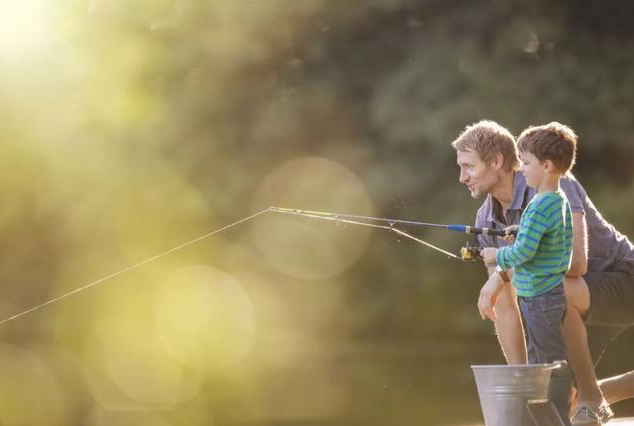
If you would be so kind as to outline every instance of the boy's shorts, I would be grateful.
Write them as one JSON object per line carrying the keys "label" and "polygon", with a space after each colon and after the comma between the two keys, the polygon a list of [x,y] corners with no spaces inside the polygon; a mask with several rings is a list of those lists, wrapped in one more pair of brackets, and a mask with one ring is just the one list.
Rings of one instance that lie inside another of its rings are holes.
{"label": "boy's shorts", "polygon": [[[562,329],[567,304],[563,284],[561,284],[547,292],[534,297],[519,297],[519,303],[528,337],[528,360],[530,364],[550,363],[556,361],[567,359],[566,350]],[[563,373],[552,374],[548,390],[548,399],[552,401],[566,425],[570,425],[568,418],[569,413],[572,378],[571,369],[565,368]]]}
{"label": "boy's shorts", "polygon": [[598,363],[606,347],[622,332],[634,324],[634,277],[631,273],[616,271],[589,271],[584,276],[590,295],[590,307],[584,319],[587,327],[590,352],[595,365]]}
{"label": "boy's shorts", "polygon": [[519,303],[524,321],[528,339],[527,348],[528,360],[530,364],[549,363],[554,361],[567,359],[562,327],[564,317],[566,310],[566,300],[563,286],[561,284],[547,292],[534,297],[519,297]]}

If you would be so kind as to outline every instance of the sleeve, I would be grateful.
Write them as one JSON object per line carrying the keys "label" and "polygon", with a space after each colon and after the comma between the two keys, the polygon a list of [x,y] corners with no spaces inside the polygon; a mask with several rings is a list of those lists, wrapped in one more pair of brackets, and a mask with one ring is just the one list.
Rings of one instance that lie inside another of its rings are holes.
{"label": "sleeve", "polygon": [[527,209],[520,222],[520,228],[515,243],[510,246],[500,248],[497,253],[496,258],[497,264],[504,269],[510,269],[527,262],[535,256],[541,239],[549,228],[546,217],[538,208],[531,208]]}
{"label": "sleeve", "polygon": [[581,185],[571,173],[567,173],[561,180],[561,188],[569,202],[570,208],[573,213],[585,213],[584,205],[584,201],[587,197],[587,194]]}

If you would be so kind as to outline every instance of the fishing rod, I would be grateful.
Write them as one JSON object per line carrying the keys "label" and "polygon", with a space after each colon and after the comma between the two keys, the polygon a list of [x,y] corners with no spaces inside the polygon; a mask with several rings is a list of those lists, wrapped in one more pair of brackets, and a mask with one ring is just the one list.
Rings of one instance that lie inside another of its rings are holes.
{"label": "fishing rod", "polygon": [[[461,247],[459,252],[460,256],[455,255],[408,234],[398,229],[394,228],[394,224],[404,224],[408,225],[441,228],[453,231],[479,235],[514,236],[518,233],[516,229],[497,229],[473,227],[466,225],[459,225],[453,224],[447,225],[405,220],[390,219],[367,216],[316,211],[275,207],[269,207],[268,211],[318,219],[341,222],[387,229],[418,242],[454,258],[465,261],[473,261],[482,259],[480,253],[481,247],[468,245]],[[366,222],[360,222],[357,220],[387,222],[389,226],[383,225],[379,225]]]}
{"label": "fishing rod", "polygon": [[277,207],[270,207],[269,210],[275,212],[317,218],[332,218],[355,219],[370,221],[375,221],[386,222],[391,225],[399,224],[426,227],[441,228],[452,231],[477,235],[498,236],[502,237],[511,235],[516,236],[518,230],[510,230],[474,227],[466,225],[456,224],[443,224],[429,223],[416,221],[392,219],[366,216],[315,211],[297,209],[293,209]]}
{"label": "fishing rod", "polygon": [[[268,212],[288,214],[363,226],[388,230],[402,236],[410,239],[458,260],[473,261],[481,258],[479,247],[471,246],[461,247],[459,256],[431,244],[394,227],[397,224],[443,228],[454,231],[475,234],[504,236],[515,234],[511,231],[497,230],[485,228],[477,228],[464,225],[443,225],[404,220],[389,219],[347,214],[342,214],[275,207],[270,207],[208,233],[180,244],[172,248],[86,284],[75,289],[62,294],[1,320],[0,326],[62,300],[128,272],[135,270],[145,265],[219,233],[251,220]],[[387,225],[368,222],[387,222]]]}
{"label": "fishing rod", "polygon": [[[383,225],[358,221],[349,218],[337,217],[332,214],[326,214],[323,212],[319,212],[320,214],[313,214],[313,212],[307,211],[301,211],[301,214],[297,213],[297,209],[293,214],[305,217],[334,221],[340,223],[344,223],[364,226],[388,230],[427,246],[428,247],[438,251],[452,258],[460,260],[472,260],[463,258],[429,243],[413,236],[399,229],[395,228],[391,225]],[[285,209],[274,207],[269,207],[268,211],[280,213],[288,213],[290,212],[285,210],[293,210],[291,209]],[[354,217],[354,215],[346,215],[349,217]]]}

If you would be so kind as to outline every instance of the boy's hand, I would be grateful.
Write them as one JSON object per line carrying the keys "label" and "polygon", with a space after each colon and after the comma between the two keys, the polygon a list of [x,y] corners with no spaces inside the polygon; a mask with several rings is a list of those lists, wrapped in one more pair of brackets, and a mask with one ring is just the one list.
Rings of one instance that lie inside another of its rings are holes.
{"label": "boy's hand", "polygon": [[496,316],[493,308],[495,306],[499,293],[505,284],[496,274],[492,274],[481,290],[477,305],[480,315],[483,320],[488,318],[492,321],[496,321]]}
{"label": "boy's hand", "polygon": [[506,233],[506,235],[501,238],[510,244],[514,244],[516,238],[514,237],[516,236],[511,233],[517,233],[519,230],[519,225],[511,225],[503,229]]}
{"label": "boy's hand", "polygon": [[496,256],[498,249],[492,247],[488,247],[483,249],[480,253],[486,266],[489,267],[494,267],[496,264]]}

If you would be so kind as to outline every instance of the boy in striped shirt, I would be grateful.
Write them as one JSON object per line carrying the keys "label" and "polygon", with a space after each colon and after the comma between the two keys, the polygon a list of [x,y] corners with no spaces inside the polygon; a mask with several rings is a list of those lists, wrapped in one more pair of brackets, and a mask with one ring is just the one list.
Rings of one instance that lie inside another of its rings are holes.
{"label": "boy in striped shirt", "polygon": [[[527,206],[521,218],[517,237],[512,245],[498,249],[490,247],[481,250],[485,264],[503,273],[514,268],[512,281],[517,293],[528,336],[527,350],[529,363],[534,364],[566,359],[566,348],[562,332],[562,326],[566,308],[563,279],[570,266],[572,250],[572,222],[570,206],[559,184],[560,179],[571,169],[575,159],[576,139],[569,128],[558,123],[551,123],[543,126],[529,127],[517,138],[522,171],[529,186],[536,188],[537,193]],[[557,408],[563,421],[568,424],[569,399],[571,382],[570,375],[553,376],[548,395]],[[488,317],[494,320],[493,305],[502,285],[498,279],[490,283],[499,287],[494,289],[484,289],[478,302],[478,307],[482,318]]]}

